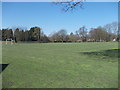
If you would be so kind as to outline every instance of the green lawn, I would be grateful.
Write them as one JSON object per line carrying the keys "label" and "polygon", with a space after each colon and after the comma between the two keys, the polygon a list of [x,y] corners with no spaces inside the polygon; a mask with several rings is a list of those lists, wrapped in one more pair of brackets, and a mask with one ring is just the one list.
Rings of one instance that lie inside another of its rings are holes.
{"label": "green lawn", "polygon": [[3,78],[3,87],[6,88],[117,88],[118,86],[118,57],[117,53],[118,47],[118,43],[116,42],[89,42],[87,43],[20,43],[12,45],[8,44],[8,45],[3,44],[3,63],[5,64],[9,64],[7,68],[2,72]]}

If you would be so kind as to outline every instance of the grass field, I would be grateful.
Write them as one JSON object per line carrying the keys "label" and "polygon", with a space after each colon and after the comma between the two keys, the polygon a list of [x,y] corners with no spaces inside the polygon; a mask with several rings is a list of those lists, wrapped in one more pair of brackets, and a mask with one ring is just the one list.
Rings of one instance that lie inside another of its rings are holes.
{"label": "grass field", "polygon": [[87,43],[43,43],[39,44],[33,43],[26,44],[28,43],[20,43],[12,45],[8,44],[8,45],[3,44],[3,63],[5,64],[9,64],[7,68],[2,72],[3,78],[3,87],[8,88],[117,88],[118,86],[118,43],[116,42],[89,42]]}

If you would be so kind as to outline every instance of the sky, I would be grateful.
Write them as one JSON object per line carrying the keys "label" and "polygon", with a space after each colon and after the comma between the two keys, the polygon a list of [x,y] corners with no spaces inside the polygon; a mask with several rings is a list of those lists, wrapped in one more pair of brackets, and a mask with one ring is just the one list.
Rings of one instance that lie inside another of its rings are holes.
{"label": "sky", "polygon": [[99,26],[102,26],[109,23],[116,21],[118,21],[118,3],[116,2],[87,2],[83,3],[83,9],[79,8],[71,12],[72,11],[65,12],[61,10],[62,8],[61,6],[53,4],[54,3],[48,2],[3,2],[2,5],[2,28],[6,28],[21,27],[25,27],[28,29],[35,26],[41,27],[43,32],[47,35],[49,35],[59,30],[63,29],[67,30],[68,33],[73,32],[74,32],[84,25],[85,26],[89,29],[91,28],[95,28]]}
{"label": "sky", "polygon": [[[4,2],[45,2],[58,1],[65,1],[63,0],[1,0]],[[88,2],[118,2],[120,0],[85,0]],[[76,1],[78,0],[73,0]]]}

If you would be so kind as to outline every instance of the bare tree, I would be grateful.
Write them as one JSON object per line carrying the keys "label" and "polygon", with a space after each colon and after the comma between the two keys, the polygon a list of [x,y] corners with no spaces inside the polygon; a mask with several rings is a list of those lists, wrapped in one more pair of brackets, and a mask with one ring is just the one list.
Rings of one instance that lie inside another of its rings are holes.
{"label": "bare tree", "polygon": [[59,38],[59,34],[56,32],[52,33],[49,37],[50,41],[55,42],[55,41],[59,41],[60,39]]}
{"label": "bare tree", "polygon": [[66,12],[69,10],[73,10],[77,8],[78,7],[83,8],[83,2],[86,0],[58,0],[60,1],[56,0],[57,1],[59,2],[55,2],[55,4],[60,5],[62,5],[63,8],[61,9]]}
{"label": "bare tree", "polygon": [[91,40],[92,38],[92,41],[109,41],[106,39],[109,39],[105,37],[109,35],[108,34],[105,30],[104,28],[100,27],[97,28],[92,28],[89,33],[90,37]]}
{"label": "bare tree", "polygon": [[27,27],[25,26],[12,26],[11,28],[12,30],[16,30],[18,28],[20,30],[27,30]]}
{"label": "bare tree", "polygon": [[117,35],[118,33],[118,22],[113,22],[111,23],[112,33],[113,33]]}
{"label": "bare tree", "polygon": [[50,40],[53,41],[57,41],[61,42],[66,41],[68,40],[67,31],[63,29],[61,30],[60,30],[57,32],[56,32],[50,36]]}
{"label": "bare tree", "polygon": [[81,38],[83,42],[86,41],[87,37],[87,30],[85,26],[82,27],[78,30],[80,38]]}
{"label": "bare tree", "polygon": [[75,42],[76,40],[77,42],[78,37],[73,33],[71,32],[69,36],[68,34],[69,41]]}
{"label": "bare tree", "polygon": [[67,33],[67,31],[63,29],[57,32],[59,39],[59,40],[63,42],[64,41],[66,41],[67,37],[66,39]]}
{"label": "bare tree", "polygon": [[109,36],[109,40],[111,40],[115,38],[115,40],[118,36],[118,22],[113,22],[109,24],[106,24],[104,27],[105,29],[109,34],[108,38]]}

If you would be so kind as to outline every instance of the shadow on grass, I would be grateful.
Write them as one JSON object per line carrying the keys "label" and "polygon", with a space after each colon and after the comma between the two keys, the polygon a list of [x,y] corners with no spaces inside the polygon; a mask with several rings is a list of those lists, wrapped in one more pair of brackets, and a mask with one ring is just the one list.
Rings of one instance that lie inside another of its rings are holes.
{"label": "shadow on grass", "polygon": [[10,64],[0,64],[0,73],[5,70],[5,68]]}
{"label": "shadow on grass", "polygon": [[82,54],[90,56],[97,57],[101,59],[101,58],[104,59],[109,58],[113,59],[117,58],[115,59],[120,58],[120,49],[108,49],[110,50],[106,50],[98,52],[81,52]]}

